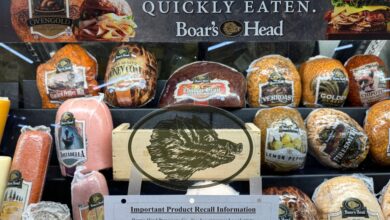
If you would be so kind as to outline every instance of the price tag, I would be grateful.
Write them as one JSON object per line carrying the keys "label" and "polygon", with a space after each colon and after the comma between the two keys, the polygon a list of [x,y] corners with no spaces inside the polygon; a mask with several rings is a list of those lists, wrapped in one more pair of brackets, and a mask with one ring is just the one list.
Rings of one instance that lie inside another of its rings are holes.
{"label": "price tag", "polygon": [[170,196],[164,195],[162,196],[106,196],[104,203],[105,219],[110,220],[197,220],[278,220],[279,199],[278,196],[188,196]]}

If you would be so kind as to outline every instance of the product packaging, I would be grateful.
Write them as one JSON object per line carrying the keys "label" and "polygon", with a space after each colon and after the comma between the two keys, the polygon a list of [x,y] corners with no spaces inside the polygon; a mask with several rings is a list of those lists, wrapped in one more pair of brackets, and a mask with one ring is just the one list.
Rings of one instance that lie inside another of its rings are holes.
{"label": "product packaging", "polygon": [[21,134],[18,140],[11,166],[7,187],[4,193],[2,208],[0,215],[0,219],[21,219],[23,211],[26,209],[29,204],[39,202],[42,194],[49,160],[52,142],[52,138],[50,134],[50,128],[43,126],[34,127],[26,126],[21,129]]}
{"label": "product packaging", "polygon": [[270,187],[262,191],[264,195],[279,195],[279,219],[289,219],[310,220],[318,220],[319,218],[316,207],[309,197],[307,195],[297,188],[292,186],[286,187]]}
{"label": "product packaging", "polygon": [[97,63],[96,59],[80,46],[76,44],[68,44],[57,51],[51,59],[47,62],[38,66],[37,70],[36,81],[39,92],[42,99],[42,108],[58,108],[63,101],[72,98],[98,95],[96,76],[97,78]]}
{"label": "product packaging", "polygon": [[346,101],[349,90],[349,84],[348,73],[340,61],[322,56],[318,56],[313,58],[312,58],[302,64],[299,70],[302,81],[302,98],[303,104],[307,107],[342,107]]}
{"label": "product packaging", "polygon": [[73,220],[81,220],[85,219],[104,220],[104,196],[109,195],[109,193],[105,177],[99,172],[95,171],[88,172],[83,166],[79,166],[76,170],[74,177],[71,184],[72,207],[73,215]]}
{"label": "product packaging", "polygon": [[6,97],[0,97],[0,144],[2,139],[2,138],[6,124],[10,107],[10,100]]}
{"label": "product packaging", "polygon": [[302,168],[304,167],[306,157],[308,149],[307,144],[307,135],[304,122],[299,112],[295,109],[287,107],[276,107],[272,108],[259,110],[255,116],[254,123],[260,128],[261,132],[262,157],[261,161],[270,168],[275,171],[290,171]]}
{"label": "product packaging", "polygon": [[245,107],[246,82],[244,76],[236,70],[232,68],[219,63],[204,61],[199,61],[184,66],[176,70],[170,77],[167,82],[159,102],[159,107],[165,107],[169,105],[182,104],[208,105],[225,108],[240,108]]}
{"label": "product packaging", "polygon": [[47,202],[43,201],[35,204],[30,204],[24,212],[22,216],[22,220],[71,220],[71,216],[69,208],[65,205],[59,203],[51,202]]}
{"label": "product packaging", "polygon": [[364,125],[364,128],[370,142],[370,153],[375,162],[381,165],[387,166],[390,165],[390,104],[390,100],[386,100],[376,104],[370,108],[367,112]]}
{"label": "product packaging", "polygon": [[7,185],[11,163],[11,157],[5,156],[0,156],[0,210],[1,210],[3,195]]}
{"label": "product packaging", "polygon": [[157,68],[157,63],[155,57],[143,47],[138,45],[131,45],[123,44],[113,50],[109,58],[107,69],[105,76],[105,90],[106,100],[109,105],[119,107],[139,107],[144,105],[151,101],[154,98],[157,86],[158,73]]}
{"label": "product packaging", "polygon": [[57,155],[60,163],[62,176],[73,176],[76,166],[80,165],[84,165],[88,171],[105,169],[112,167],[112,136],[113,124],[110,111],[103,100],[105,96],[101,95],[100,96],[81,98],[70,99],[64,102],[57,111],[56,120],[55,138],[57,150]]}
{"label": "product packaging", "polygon": [[345,66],[348,72],[350,83],[350,89],[348,97],[348,101],[349,105],[354,106],[362,106],[367,107],[385,99],[389,96],[390,80],[387,80],[388,75],[388,71],[386,70],[385,63],[378,57],[374,55],[357,55],[350,58],[345,64]]}
{"label": "product packaging", "polygon": [[362,161],[366,158],[369,150],[369,143],[368,138],[363,129],[359,124],[348,115],[338,110],[327,108],[321,108],[311,112],[306,119],[306,125],[308,137],[309,151],[313,156],[317,158],[319,162],[326,166],[334,168],[357,168]]}
{"label": "product packaging", "polygon": [[296,107],[299,105],[301,97],[301,78],[296,68],[290,59],[277,55],[268,55],[254,61],[249,66],[247,78],[248,102],[251,107],[264,107],[285,106]]}
{"label": "product packaging", "polygon": [[372,178],[369,178],[362,175],[354,175],[350,176],[339,176],[325,181],[320,185],[318,186],[313,195],[313,200],[320,215],[320,220],[337,219],[370,219],[385,220],[380,206],[373,192],[373,182]]}

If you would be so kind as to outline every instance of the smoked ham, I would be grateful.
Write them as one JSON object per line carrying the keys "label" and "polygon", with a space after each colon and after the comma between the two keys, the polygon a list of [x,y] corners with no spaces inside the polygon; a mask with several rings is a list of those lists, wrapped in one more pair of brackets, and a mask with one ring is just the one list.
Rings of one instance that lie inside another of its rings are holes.
{"label": "smoked ham", "polygon": [[95,97],[78,98],[67,100],[62,104],[57,112],[56,119],[56,124],[55,137],[57,153],[61,168],[62,175],[67,176],[73,176],[74,171],[76,166],[80,165],[84,165],[87,171],[98,170],[108,168],[112,166],[112,136],[113,124],[111,114],[107,106],[103,101],[103,96],[97,96]]}
{"label": "smoked ham", "polygon": [[96,76],[97,76],[97,61],[87,51],[77,44],[68,44],[56,52],[54,56],[46,63],[39,65],[37,70],[36,81],[39,92],[42,99],[42,108],[58,108],[63,101],[72,98],[98,95]]}
{"label": "smoked ham", "polygon": [[73,215],[73,219],[76,220],[88,219],[103,220],[104,218],[104,200],[103,196],[109,195],[107,184],[105,177],[100,173],[96,171],[88,172],[83,166],[79,166],[76,170],[71,186],[72,207]]}
{"label": "smoked ham", "polygon": [[0,216],[0,220],[17,220],[21,219],[22,213],[30,203],[36,203],[40,201],[45,180],[52,143],[52,138],[50,134],[50,128],[44,126],[34,127],[35,128],[27,126],[22,128],[20,136],[17,143],[10,171],[7,187],[4,194],[2,210]]}

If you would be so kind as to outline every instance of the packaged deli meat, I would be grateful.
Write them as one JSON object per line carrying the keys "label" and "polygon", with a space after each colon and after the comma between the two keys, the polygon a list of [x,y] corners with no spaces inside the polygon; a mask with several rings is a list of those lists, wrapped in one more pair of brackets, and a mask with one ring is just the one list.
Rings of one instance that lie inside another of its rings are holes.
{"label": "packaged deli meat", "polygon": [[30,204],[24,212],[22,216],[22,220],[71,220],[71,216],[69,208],[65,205],[59,203],[42,201],[44,202],[34,203],[36,204]]}
{"label": "packaged deli meat", "polygon": [[[194,184],[193,186],[197,188],[192,188],[188,189],[186,195],[239,195],[239,192],[238,192],[230,186],[225,184],[218,184],[211,181],[205,181],[203,182],[199,182]],[[208,186],[210,187],[205,187]]]}
{"label": "packaged deli meat", "polygon": [[56,117],[56,121],[55,138],[57,150],[57,155],[60,163],[62,176],[73,176],[76,166],[81,165],[85,166],[87,171],[106,169],[112,167],[112,136],[113,124],[111,114],[107,106],[103,101],[103,95],[92,97],[71,99],[64,102],[58,110]]}
{"label": "packaged deli meat", "polygon": [[110,56],[105,77],[106,91],[105,89],[106,100],[111,106],[124,107],[138,107],[146,104],[153,99],[156,91],[158,74],[157,69],[157,63],[154,55],[141,46],[133,44],[132,45],[124,44],[113,50]]}
{"label": "packaged deli meat", "polygon": [[364,129],[367,134],[370,141],[370,153],[375,162],[381,165],[385,165],[386,166],[390,165],[390,100],[386,100],[373,105],[368,111],[365,120]]}
{"label": "packaged deli meat", "polygon": [[254,61],[250,64],[248,71],[247,80],[248,102],[251,107],[262,107],[285,106],[297,107],[299,105],[301,97],[301,81],[300,76],[295,66],[290,59],[277,55],[268,55]]}
{"label": "packaged deli meat", "polygon": [[11,104],[9,98],[5,97],[0,97],[0,145],[1,143],[2,137],[3,135],[7,120],[9,111],[10,110],[10,106]]}
{"label": "packaged deli meat", "polygon": [[261,142],[262,156],[261,161],[274,171],[290,171],[303,168],[308,150],[307,143],[307,136],[304,122],[299,112],[293,108],[285,107],[273,107],[275,108],[263,109],[258,111],[253,122],[261,129]]}
{"label": "packaged deli meat", "polygon": [[83,1],[81,0],[46,0],[42,1],[22,0],[11,0],[11,17],[12,25],[19,38],[24,42],[74,42],[76,39],[72,32],[74,20],[79,19],[80,7]]}
{"label": "packaged deli meat", "polygon": [[290,186],[288,187],[270,187],[262,191],[264,195],[279,195],[279,219],[284,219],[305,220],[318,220],[319,218],[316,207],[309,197],[299,189],[295,187]]}
{"label": "packaged deli meat", "polygon": [[36,203],[40,201],[44,185],[48,165],[52,143],[52,138],[50,134],[50,128],[44,126],[32,127],[26,126],[21,129],[21,134],[17,143],[10,171],[7,187],[4,193],[2,208],[0,215],[0,219],[21,219],[23,211],[26,209],[29,204]]}
{"label": "packaged deli meat", "polygon": [[98,94],[98,90],[96,90],[97,83],[96,79],[97,73],[97,63],[94,57],[93,57],[85,50],[80,46],[76,44],[68,44],[57,51],[51,59],[37,68],[36,81],[39,92],[42,99],[42,108],[58,108],[62,102],[70,98],[89,96],[93,96]]}
{"label": "packaged deli meat", "polygon": [[1,210],[3,195],[7,185],[9,174],[11,163],[11,157],[5,156],[0,156],[0,212]]}
{"label": "packaged deli meat", "polygon": [[386,219],[390,219],[390,184],[390,180],[384,187],[379,194],[380,194],[379,200],[382,210],[383,214],[385,218]]}
{"label": "packaged deli meat", "polygon": [[325,108],[318,109],[311,112],[306,119],[306,125],[308,137],[309,149],[310,153],[314,155],[323,165],[335,168],[356,168],[367,156],[369,149],[369,145],[368,138],[361,126],[348,115],[338,110]]}
{"label": "packaged deli meat", "polygon": [[100,220],[104,220],[104,196],[109,195],[107,183],[105,178],[100,172],[94,171],[89,172],[82,166],[77,167],[71,186],[72,207],[73,215],[73,220],[93,219]]}
{"label": "packaged deli meat", "polygon": [[339,107],[343,106],[345,101],[346,101],[349,89],[349,81],[347,72],[342,64],[337,60],[321,56],[317,56],[309,60],[302,64],[299,70],[302,81],[302,94],[303,104],[307,107]]}
{"label": "packaged deli meat", "polygon": [[317,187],[313,195],[313,200],[317,208],[319,214],[320,220],[337,219],[342,219],[361,220],[370,219],[385,220],[380,206],[376,198],[373,193],[373,186],[372,179],[364,176],[339,176],[326,181]]}
{"label": "packaged deli meat", "polygon": [[346,62],[345,66],[348,72],[350,83],[350,89],[348,97],[348,101],[349,105],[354,106],[363,106],[367,107],[372,105],[379,101],[386,99],[389,95],[388,91],[390,82],[385,79],[388,77],[388,73],[386,69],[385,64],[378,56],[372,55],[357,55],[352,57]]}
{"label": "packaged deli meat", "polygon": [[80,19],[77,26],[75,28],[75,32],[76,36],[79,41],[118,41],[128,42],[130,38],[134,38],[136,33],[135,30],[137,26],[134,20],[133,14],[129,4],[126,0],[85,0],[81,6],[80,11]]}
{"label": "packaged deli meat", "polygon": [[210,105],[212,106],[228,108],[240,108],[245,106],[246,81],[244,77],[241,73],[234,69],[219,63],[204,61],[199,61],[184,66],[176,70],[170,77],[167,82],[159,102],[159,107],[164,107],[169,105],[180,104]]}

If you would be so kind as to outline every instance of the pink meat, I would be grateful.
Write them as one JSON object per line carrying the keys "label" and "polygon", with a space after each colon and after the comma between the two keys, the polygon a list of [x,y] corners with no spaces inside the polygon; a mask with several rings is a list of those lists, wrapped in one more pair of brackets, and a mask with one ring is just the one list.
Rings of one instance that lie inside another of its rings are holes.
{"label": "pink meat", "polygon": [[[102,101],[102,97],[90,97],[86,98],[81,98],[69,99],[62,104],[58,110],[56,117],[56,124],[60,126],[61,116],[66,112],[72,112],[76,120],[85,121],[85,131],[87,139],[87,161],[82,164],[78,164],[86,167],[86,171],[100,170],[112,167],[112,136],[113,124],[110,111],[106,104]],[[60,161],[62,175],[65,176],[69,175],[69,172],[74,173],[68,170],[70,169],[63,166]],[[60,141],[56,138],[57,152]],[[58,136],[58,129],[56,129],[56,137]]]}
{"label": "pink meat", "polygon": [[90,197],[98,192],[104,196],[109,194],[107,183],[105,178],[100,172],[94,171],[87,173],[85,172],[84,167],[78,167],[72,182],[71,189],[72,204],[73,218],[75,220],[79,220],[81,219],[79,207],[88,206]]}

